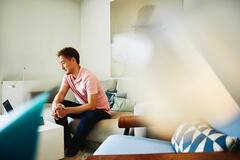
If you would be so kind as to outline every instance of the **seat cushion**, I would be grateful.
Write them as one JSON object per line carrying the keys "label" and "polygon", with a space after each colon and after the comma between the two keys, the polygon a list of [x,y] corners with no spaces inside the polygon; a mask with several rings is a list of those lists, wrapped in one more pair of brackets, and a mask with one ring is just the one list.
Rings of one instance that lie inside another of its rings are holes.
{"label": "seat cushion", "polygon": [[113,135],[109,137],[108,137],[95,152],[94,155],[101,155],[128,154],[133,154],[162,153],[172,153],[175,151],[174,150],[170,142],[166,141],[158,140],[147,138],[131,136],[119,135]]}
{"label": "seat cushion", "polygon": [[[118,128],[118,119],[120,116],[131,115],[133,114],[129,112],[112,112],[111,117],[111,119],[102,120],[97,123],[94,127],[89,134],[86,139],[90,141],[101,143],[109,136],[115,134],[123,134],[124,130],[123,128]],[[70,128],[72,133],[75,133],[76,131],[76,129],[81,120],[82,119],[75,119],[69,118]]]}

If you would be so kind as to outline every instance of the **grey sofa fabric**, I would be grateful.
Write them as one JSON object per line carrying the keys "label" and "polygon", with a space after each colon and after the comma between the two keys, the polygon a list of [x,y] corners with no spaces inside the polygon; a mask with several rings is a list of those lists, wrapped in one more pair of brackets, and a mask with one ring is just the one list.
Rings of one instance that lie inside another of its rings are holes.
{"label": "grey sofa fabric", "polygon": [[[121,116],[126,115],[130,115],[133,113],[129,112],[112,112],[111,118],[109,119],[99,121],[87,137],[87,140],[96,142],[101,143],[109,136],[115,134],[123,134],[124,130],[125,129],[119,128],[118,127],[118,118]],[[77,126],[81,120],[82,119],[75,119],[69,118],[70,126],[72,133],[75,133],[76,131]]]}

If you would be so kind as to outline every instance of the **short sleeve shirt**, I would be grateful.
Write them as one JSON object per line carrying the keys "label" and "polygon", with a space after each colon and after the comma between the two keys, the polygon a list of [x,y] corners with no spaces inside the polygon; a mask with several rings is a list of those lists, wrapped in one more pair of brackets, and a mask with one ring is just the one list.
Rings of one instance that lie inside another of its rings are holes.
{"label": "short sleeve shirt", "polygon": [[69,87],[72,91],[75,97],[81,104],[85,104],[88,103],[88,95],[91,94],[97,94],[97,109],[102,109],[107,112],[110,113],[110,110],[107,97],[105,94],[104,90],[96,76],[86,69],[81,67],[78,75],[75,80],[72,74],[68,75],[64,74],[62,82],[62,85],[65,85]]}

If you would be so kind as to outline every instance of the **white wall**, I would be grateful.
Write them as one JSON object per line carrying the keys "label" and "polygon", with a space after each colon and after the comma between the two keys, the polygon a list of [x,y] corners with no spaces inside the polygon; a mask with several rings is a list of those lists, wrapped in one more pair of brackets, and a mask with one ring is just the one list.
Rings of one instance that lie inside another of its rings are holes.
{"label": "white wall", "polygon": [[50,80],[35,80],[31,81],[4,81],[2,85],[2,101],[0,102],[3,102],[8,99],[12,105],[14,107],[15,107],[29,100],[31,91],[32,92],[35,92],[42,91],[40,92],[47,91],[60,84],[60,81]]}
{"label": "white wall", "polygon": [[[80,1],[74,0],[4,0],[0,0],[0,81],[13,80],[60,80],[62,75],[61,69],[57,61],[56,53],[65,46],[72,46],[79,50],[80,48],[80,17]],[[0,93],[0,99],[2,96],[0,91]]]}
{"label": "white wall", "polygon": [[[2,82],[0,80],[0,102],[2,102]],[[0,114],[2,114],[2,112],[3,108],[1,106],[0,108]]]}
{"label": "white wall", "polygon": [[239,41],[240,43],[240,34],[239,30],[240,26],[240,1],[234,0],[213,0],[209,1],[205,0],[184,0],[184,6],[187,16],[188,24],[185,26],[188,26],[188,30],[191,34],[192,40],[196,45],[196,47],[211,66],[226,88],[234,98],[240,105],[240,74],[239,70],[240,48]]}
{"label": "white wall", "polygon": [[24,77],[29,80],[38,79],[57,79],[61,78],[62,73],[59,69],[56,57],[57,51],[66,46],[72,46],[79,50],[81,57],[81,64],[96,74],[101,79],[107,79],[110,75],[110,1],[106,0],[46,0],[42,1],[38,0],[24,0],[20,1],[16,0],[1,0],[0,3],[0,43],[0,80],[22,80],[24,71]]}
{"label": "white wall", "polygon": [[81,32],[81,46],[80,50],[81,54],[81,63],[83,67],[85,67],[95,73],[99,79],[108,79],[110,76],[110,0],[81,0],[81,28],[80,26]]}
{"label": "white wall", "polygon": [[72,46],[78,49],[80,48],[80,2],[75,0],[9,0],[1,0],[0,3],[1,8],[0,11],[0,80],[22,80],[24,71],[24,78],[29,80],[38,79],[60,79],[62,74],[57,61],[56,55],[57,51],[66,46]]}

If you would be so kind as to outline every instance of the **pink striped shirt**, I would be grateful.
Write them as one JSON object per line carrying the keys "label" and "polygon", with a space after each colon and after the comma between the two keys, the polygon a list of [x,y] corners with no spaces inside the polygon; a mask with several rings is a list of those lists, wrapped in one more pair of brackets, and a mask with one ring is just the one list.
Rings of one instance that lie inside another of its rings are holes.
{"label": "pink striped shirt", "polygon": [[74,94],[75,98],[82,104],[84,104],[88,103],[88,94],[97,94],[97,104],[96,108],[98,109],[102,109],[108,113],[110,113],[110,110],[107,97],[105,94],[104,90],[96,76],[86,69],[81,67],[78,75],[75,80],[72,74],[67,75],[65,74],[64,74],[62,82],[62,85],[66,85],[67,86],[71,89]]}

